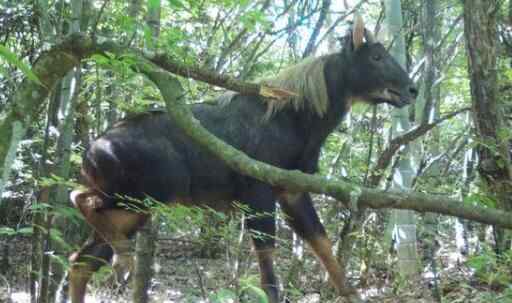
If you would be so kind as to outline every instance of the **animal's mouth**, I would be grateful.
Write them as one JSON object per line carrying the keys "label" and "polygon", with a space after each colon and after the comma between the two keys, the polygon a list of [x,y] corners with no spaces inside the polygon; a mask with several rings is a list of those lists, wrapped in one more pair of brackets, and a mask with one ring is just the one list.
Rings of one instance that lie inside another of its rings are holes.
{"label": "animal's mouth", "polygon": [[376,92],[371,94],[371,98],[378,103],[387,103],[391,105],[399,108],[403,107],[412,103],[413,98],[407,94],[402,94],[399,90],[392,88],[385,88]]}

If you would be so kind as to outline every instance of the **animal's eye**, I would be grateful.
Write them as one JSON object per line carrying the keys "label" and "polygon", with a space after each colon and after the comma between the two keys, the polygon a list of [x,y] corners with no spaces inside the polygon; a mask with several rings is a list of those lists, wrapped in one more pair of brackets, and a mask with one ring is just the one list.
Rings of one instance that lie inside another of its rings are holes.
{"label": "animal's eye", "polygon": [[383,57],[379,54],[374,54],[373,56],[372,54],[372,59],[375,61],[380,61],[382,58]]}

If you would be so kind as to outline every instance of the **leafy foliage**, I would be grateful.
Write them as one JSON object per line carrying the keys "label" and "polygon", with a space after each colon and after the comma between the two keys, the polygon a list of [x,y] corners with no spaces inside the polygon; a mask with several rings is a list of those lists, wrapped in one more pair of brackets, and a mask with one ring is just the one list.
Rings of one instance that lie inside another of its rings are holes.
{"label": "leafy foliage", "polygon": [[[174,0],[128,1],[92,1],[84,6],[80,23],[83,32],[141,49],[157,49],[184,63],[231,75],[244,80],[255,80],[275,73],[299,60],[319,18],[322,1]],[[72,178],[58,176],[56,167],[60,155],[57,146],[63,135],[61,129],[66,113],[62,96],[68,88],[59,86],[29,130],[29,136],[19,150],[13,176],[8,184],[0,210],[0,239],[26,239],[39,231],[50,236],[62,249],[50,257],[65,265],[64,252],[79,244],[77,230],[86,230],[78,211],[53,199],[40,199],[42,190],[50,188],[52,193],[62,190],[66,193],[78,184],[81,155],[91,140],[123,118],[132,114],[163,107],[159,92],[131,69],[136,59],[130,56],[118,57],[106,52],[82,64],[80,81],[76,82],[78,103],[74,120],[71,150]],[[496,147],[476,135],[471,113],[466,112],[449,119],[414,141],[412,160],[415,164],[413,189],[422,192],[463,198],[464,203],[494,208],[499,205],[495,196],[489,195],[481,179],[477,177],[478,161],[474,150],[481,145],[498,152]],[[31,67],[38,55],[69,32],[71,21],[71,1],[52,1],[46,11],[33,1],[3,1],[0,6],[0,119],[4,117],[5,110],[13,106],[11,98],[18,88],[22,77],[41,84]],[[375,286],[384,292],[388,289],[405,297],[411,289],[394,268],[398,258],[389,239],[384,236],[389,230],[390,213],[364,210],[360,221],[352,210],[342,208],[325,196],[316,196],[315,203],[340,254],[348,247],[347,267],[365,289]],[[383,106],[375,110],[367,105],[354,105],[352,112],[326,142],[321,154],[320,173],[329,177],[369,185],[371,173],[382,173],[384,177],[376,187],[389,188],[401,159],[409,155],[402,147],[384,169],[376,167],[392,136],[393,111]],[[444,217],[436,217],[431,231],[418,239],[421,252],[436,251],[418,261],[425,275],[442,279],[454,274],[449,270],[456,262],[448,258],[455,254],[462,260],[466,258],[453,243],[462,241],[469,248],[466,265],[474,274],[463,279],[476,279],[481,301],[510,301],[510,252],[497,257],[488,246],[493,244],[486,235],[492,234],[488,228]],[[213,248],[227,256],[226,266],[233,271],[250,253],[249,247],[238,240],[244,238],[242,216],[232,216],[209,209],[178,207],[169,208],[149,199],[143,202],[160,218],[159,236],[190,239],[198,248],[191,251]],[[435,119],[470,105],[471,97],[467,56],[464,49],[463,24],[459,21],[464,8],[458,1],[440,1],[437,12],[439,39],[435,41],[436,77],[433,87],[433,110],[427,113]],[[280,217],[278,225],[281,261],[278,266],[284,281],[285,293],[298,300],[305,296],[298,289],[314,292],[324,288],[325,282],[318,263],[304,253],[308,249],[299,241],[291,241],[291,231]],[[405,27],[401,30],[406,39],[407,64],[418,84],[423,83],[426,62],[423,11],[426,1],[401,0]],[[500,103],[506,122],[510,126],[512,92],[511,87],[509,1],[503,1],[497,19],[501,43],[498,61]],[[266,302],[255,278],[256,267],[246,260],[245,270],[209,289],[206,298],[213,302],[228,302],[242,295],[255,302]],[[337,49],[337,40],[343,36],[356,3],[332,1],[327,19],[316,39],[316,55]],[[187,102],[209,102],[224,91],[190,79],[180,79],[187,92]],[[380,1],[363,1],[359,9],[369,23],[368,28],[382,28],[380,22],[383,11]],[[145,20],[147,12],[161,6],[159,39],[154,40],[150,25]],[[36,216],[55,218],[66,224],[48,226],[45,222],[31,223]],[[409,108],[409,121],[416,125],[424,107]],[[511,135],[510,127],[499,130],[499,140],[510,141]],[[428,219],[418,221],[420,234],[427,229]],[[431,280],[424,278],[417,288],[427,289]],[[355,229],[344,233],[347,222],[354,222]],[[441,267],[437,273],[432,269],[432,261]],[[452,302],[473,299],[460,296]],[[45,32],[45,24],[50,24],[51,31]]]}

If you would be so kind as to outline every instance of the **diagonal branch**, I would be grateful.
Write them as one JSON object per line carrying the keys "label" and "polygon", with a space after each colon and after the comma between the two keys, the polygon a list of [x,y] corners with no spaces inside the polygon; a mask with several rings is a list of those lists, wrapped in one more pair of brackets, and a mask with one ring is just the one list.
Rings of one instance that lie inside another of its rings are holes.
{"label": "diagonal branch", "polygon": [[[139,55],[140,60],[134,67],[149,77],[159,88],[166,102],[169,117],[175,121],[179,127],[199,145],[206,150],[212,153],[234,170],[240,173],[257,179],[277,187],[285,188],[290,191],[320,193],[333,197],[346,205],[351,205],[356,202],[358,207],[407,209],[423,212],[432,212],[464,218],[484,223],[512,229],[512,217],[509,212],[465,204],[460,201],[448,198],[412,192],[387,192],[379,190],[361,187],[343,181],[328,179],[322,176],[306,174],[299,171],[287,171],[255,160],[219,139],[206,130],[192,114],[189,107],[183,102],[183,90],[178,80],[169,73],[155,67],[153,63]],[[45,86],[41,88],[24,85],[20,86],[27,91],[20,92],[21,96],[32,96],[29,102],[19,99],[21,107],[29,109],[28,118],[20,120],[24,123],[30,122],[31,115],[41,109],[49,89],[73,67],[73,62],[79,63],[82,59],[109,51],[119,55],[126,54],[135,54],[134,50],[128,49],[112,43],[98,44],[86,37],[75,35],[41,57],[33,70]],[[4,119],[0,120],[0,134],[6,130],[10,130],[12,119]],[[0,145],[0,159],[5,159],[5,147]],[[12,110],[6,116],[16,119],[19,113]],[[59,65],[55,62],[62,62],[63,56],[70,59],[65,65]],[[42,70],[48,64],[56,64],[50,66],[53,70]],[[453,113],[439,120],[445,119],[457,113]],[[37,96],[33,93],[42,93]],[[7,139],[11,138],[10,134]]]}
{"label": "diagonal branch", "polygon": [[388,146],[381,154],[378,159],[376,164],[373,168],[368,183],[370,187],[377,187],[381,180],[393,157],[401,147],[406,145],[418,138],[422,136],[441,123],[463,112],[470,110],[470,108],[464,108],[447,114],[431,123],[424,123],[413,129],[391,140]]}
{"label": "diagonal branch", "polygon": [[388,192],[362,187],[339,180],[332,180],[321,176],[305,174],[299,171],[292,171],[281,169],[259,161],[252,159],[244,153],[225,143],[205,129],[197,119],[195,119],[189,108],[183,101],[183,91],[179,82],[169,73],[151,68],[144,64],[144,70],[140,70],[151,79],[160,90],[166,103],[169,118],[176,122],[181,129],[200,146],[216,156],[234,170],[244,175],[249,176],[277,187],[285,188],[290,191],[320,193],[326,194],[348,205],[356,201],[359,207],[408,209],[423,212],[433,212],[465,218],[487,224],[492,224],[512,229],[512,217],[509,213],[499,210],[468,205],[456,200],[442,197],[435,197],[420,193],[412,192]]}
{"label": "diagonal branch", "polygon": [[245,94],[258,95],[266,97],[280,99],[296,95],[292,92],[259,84],[240,81],[226,75],[220,75],[214,72],[183,64],[176,61],[165,54],[150,54],[111,42],[97,43],[96,37],[92,38],[79,33],[75,33],[67,37],[47,51],[42,53],[32,66],[32,71],[41,82],[36,82],[26,79],[21,83],[13,98],[12,106],[0,116],[0,193],[9,175],[12,163],[6,161],[6,157],[15,153],[21,139],[17,134],[24,134],[29,127],[31,122],[37,118],[50,91],[63,76],[83,60],[94,54],[102,54],[110,52],[120,56],[130,54],[136,57],[144,57],[175,74],[201,81]]}
{"label": "diagonal branch", "polygon": [[329,10],[331,4],[331,0],[323,0],[318,21],[317,21],[309,39],[306,47],[303,53],[302,57],[305,58],[315,53],[316,48],[315,44],[319,34],[323,26]]}
{"label": "diagonal branch", "polygon": [[[137,51],[136,53],[143,56],[155,64],[174,74],[204,82],[231,90],[250,95],[260,95],[266,97],[278,99],[282,99],[296,95],[295,93],[285,90],[254,83],[244,82],[227,75],[217,73],[213,71],[207,70],[194,66],[183,64],[173,59],[165,53],[142,53]],[[115,49],[117,51],[121,50]]]}

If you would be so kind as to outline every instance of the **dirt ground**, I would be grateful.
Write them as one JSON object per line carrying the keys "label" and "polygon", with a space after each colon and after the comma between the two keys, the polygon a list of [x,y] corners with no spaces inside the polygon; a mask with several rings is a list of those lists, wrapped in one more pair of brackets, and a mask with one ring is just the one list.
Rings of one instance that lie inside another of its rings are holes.
{"label": "dirt ground", "polygon": [[[232,249],[223,250],[222,244],[215,258],[207,258],[201,255],[201,250],[196,243],[187,240],[173,239],[159,240],[154,269],[156,274],[152,281],[150,293],[152,302],[178,303],[200,302],[224,303],[237,301],[236,293],[241,293],[241,302],[259,302],[257,289],[259,278],[256,263],[249,245],[244,245],[234,253]],[[14,240],[0,240],[0,250],[5,255],[1,258],[0,293],[0,302],[30,303],[28,292],[28,283],[30,243],[28,239],[18,238]],[[439,259],[443,269],[439,282],[444,302],[512,302],[482,286],[476,286],[471,281],[471,271],[457,261],[451,260],[447,253]],[[286,286],[288,301],[301,303],[334,302],[344,302],[339,298],[335,297],[323,271],[310,253],[306,252],[294,276],[295,286]],[[437,302],[432,297],[432,282],[424,276],[421,281],[399,285],[383,273],[375,273],[373,277],[381,277],[380,281],[373,279],[365,289],[360,289],[360,293],[370,302]],[[109,281],[109,270],[105,269],[90,284],[87,302],[95,303],[104,302],[131,302],[131,287],[114,288]],[[281,283],[289,281],[291,268],[297,268],[289,249],[279,249],[275,262]]]}

